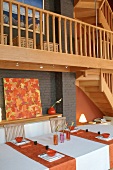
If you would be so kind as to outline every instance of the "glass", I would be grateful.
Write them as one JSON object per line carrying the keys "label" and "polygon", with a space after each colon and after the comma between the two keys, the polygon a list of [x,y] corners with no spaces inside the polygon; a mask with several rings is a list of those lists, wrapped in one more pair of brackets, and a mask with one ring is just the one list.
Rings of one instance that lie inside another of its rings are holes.
{"label": "glass", "polygon": [[60,142],[63,143],[64,143],[64,133],[60,133]]}
{"label": "glass", "polygon": [[37,141],[34,141],[34,145],[37,145]]}
{"label": "glass", "polygon": [[59,135],[55,134],[53,136],[53,141],[54,145],[58,145],[58,136]]}
{"label": "glass", "polygon": [[66,130],[66,140],[70,140],[70,130]]}

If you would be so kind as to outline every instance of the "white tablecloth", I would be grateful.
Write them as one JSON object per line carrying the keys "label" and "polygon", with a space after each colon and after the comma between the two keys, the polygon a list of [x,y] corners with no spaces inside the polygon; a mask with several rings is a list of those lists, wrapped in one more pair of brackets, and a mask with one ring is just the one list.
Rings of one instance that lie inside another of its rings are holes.
{"label": "white tablecloth", "polygon": [[[49,145],[49,147],[58,151],[62,153],[66,154],[75,158],[76,160],[76,165],[77,169],[75,170],[107,170],[110,168],[109,161],[109,146],[104,144],[81,138],[80,137],[72,136],[70,141],[65,141],[64,143],[60,143],[60,141],[58,145],[53,145],[53,134],[43,135],[45,136],[36,137],[32,138],[32,140],[36,140],[40,143],[44,145]],[[83,129],[88,129],[88,130],[96,132],[101,131],[102,133],[104,132],[108,132],[112,134],[113,134],[113,126],[111,125],[97,125],[90,125],[86,126],[81,126],[78,128]]]}
{"label": "white tablecloth", "polygon": [[[31,138],[32,140],[36,140],[40,143],[44,145],[49,145],[49,147],[56,150],[60,152],[68,155],[76,159],[76,165],[77,169],[75,170],[108,170],[109,168],[109,146],[107,145],[96,142],[78,137],[74,136],[71,136],[71,140],[69,141],[64,140],[66,141],[64,143],[60,143],[60,141],[58,145],[53,145],[53,134],[49,134],[45,135]],[[9,146],[5,144],[1,144],[3,145],[0,145],[0,170],[48,170],[48,168],[33,160],[20,153]],[[109,132],[112,136],[113,134],[113,126],[111,125],[89,125],[87,126],[81,126],[78,128],[83,129],[87,129],[90,131],[98,132],[99,130],[101,133],[105,132]]]}
{"label": "white tablecloth", "polygon": [[1,144],[0,147],[0,170],[49,170],[48,168],[37,162],[27,157],[14,149],[9,146],[5,144]]}

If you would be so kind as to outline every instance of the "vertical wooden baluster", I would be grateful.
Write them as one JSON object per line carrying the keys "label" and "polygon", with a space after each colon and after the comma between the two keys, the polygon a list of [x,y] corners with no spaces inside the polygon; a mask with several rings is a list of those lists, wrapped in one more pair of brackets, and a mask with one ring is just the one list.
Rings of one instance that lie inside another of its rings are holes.
{"label": "vertical wooden baluster", "polygon": [[109,5],[108,8],[108,24],[110,27],[110,14]]}
{"label": "vertical wooden baluster", "polygon": [[107,10],[106,1],[105,4],[105,17],[107,20]]}
{"label": "vertical wooden baluster", "polygon": [[56,52],[56,46],[55,33],[55,15],[52,16],[52,21],[53,33],[53,51]]}
{"label": "vertical wooden baluster", "polygon": [[58,26],[59,38],[59,49],[60,53],[62,53],[62,49],[61,38],[61,17],[59,15],[58,22]]}
{"label": "vertical wooden baluster", "polygon": [[111,90],[111,94],[112,92],[112,72],[110,75],[110,80]]}
{"label": "vertical wooden baluster", "polygon": [[65,44],[64,42],[65,48],[65,53],[67,53],[67,21],[65,17],[64,22],[64,40]]}
{"label": "vertical wooden baluster", "polygon": [[99,30],[100,40],[100,50],[99,48],[100,52],[100,58],[102,58],[102,32],[103,31]]}
{"label": "vertical wooden baluster", "polygon": [[112,32],[113,29],[112,26],[113,26],[112,21],[113,23],[112,19],[112,15],[113,15],[111,11],[111,19],[110,17],[111,21],[110,20],[111,24],[111,28],[110,26]]}
{"label": "vertical wooden baluster", "polygon": [[111,82],[112,85],[111,89],[113,94],[113,73],[111,74],[111,78],[112,82],[111,80],[112,84]]}
{"label": "vertical wooden baluster", "polygon": [[110,80],[111,74],[109,72],[109,87],[111,92],[111,78]]}
{"label": "vertical wooden baluster", "polygon": [[35,10],[33,8],[33,46],[35,50],[36,48],[36,27],[35,14]]}
{"label": "vertical wooden baluster", "polygon": [[89,25],[88,28],[88,35],[89,47],[89,55],[91,58],[91,30]]}
{"label": "vertical wooden baluster", "polygon": [[108,74],[106,72],[106,82],[108,85]]}
{"label": "vertical wooden baluster", "polygon": [[112,74],[110,72],[110,90],[112,93]]}
{"label": "vertical wooden baluster", "polygon": [[20,23],[20,5],[18,4],[17,8],[18,20],[18,46],[21,47],[21,36]]}
{"label": "vertical wooden baluster", "polygon": [[103,85],[102,81],[103,81],[104,74],[101,68],[100,71],[100,90],[103,91]]}
{"label": "vertical wooden baluster", "polygon": [[112,22],[111,17],[112,19],[112,12],[110,10],[110,28],[112,31]]}
{"label": "vertical wooden baluster", "polygon": [[82,46],[82,24],[80,23],[79,27],[80,25],[80,55],[82,56],[83,55]]}
{"label": "vertical wooden baluster", "polygon": [[74,30],[75,34],[74,33],[75,37],[75,54],[78,55],[78,47],[77,34],[77,23],[75,21],[75,26]]}
{"label": "vertical wooden baluster", "polygon": [[93,31],[92,35],[93,33],[93,57],[96,58],[95,48],[96,49],[95,37],[96,39],[95,34],[95,28],[91,28],[94,29],[91,31]]}
{"label": "vertical wooden baluster", "polygon": [[40,46],[42,51],[43,49],[43,30],[44,32],[42,23],[43,22],[43,18],[42,11],[40,11]]}
{"label": "vertical wooden baluster", "polygon": [[109,9],[109,25],[111,29],[111,11]]}
{"label": "vertical wooden baluster", "polygon": [[105,31],[103,31],[103,54],[104,60],[106,57],[106,53],[105,40]]}
{"label": "vertical wooden baluster", "polygon": [[107,43],[106,41],[107,45],[106,47],[107,53],[107,59],[110,59],[109,49],[110,43],[110,37],[108,32],[106,32],[107,34]]}
{"label": "vertical wooden baluster", "polygon": [[49,40],[49,15],[50,14],[46,13],[46,35],[47,43],[47,47],[48,51],[50,51]]}
{"label": "vertical wooden baluster", "polygon": [[70,19],[69,23],[70,27],[70,54],[72,54],[73,53],[72,48],[72,21]]}
{"label": "vertical wooden baluster", "polygon": [[25,16],[26,20],[25,18],[26,22],[26,43],[25,47],[28,48],[28,7],[26,5],[25,12]]}
{"label": "vertical wooden baluster", "polygon": [[113,56],[113,34],[111,32],[110,34],[110,53],[111,59],[110,57],[111,61],[113,58],[112,54]]}
{"label": "vertical wooden baluster", "polygon": [[9,27],[10,31],[8,32],[10,32],[9,37],[10,35],[10,42],[9,40],[11,46],[12,44],[12,2],[9,2],[9,23],[10,29]]}
{"label": "vertical wooden baluster", "polygon": [[110,74],[108,72],[108,86],[110,89]]}
{"label": "vertical wooden baluster", "polygon": [[111,29],[113,32],[113,12],[111,15]]}
{"label": "vertical wooden baluster", "polygon": [[86,38],[87,34],[86,29],[86,25],[84,25],[84,55],[87,56],[87,39]]}
{"label": "vertical wooden baluster", "polygon": [[3,18],[3,0],[0,0],[0,24],[1,22],[0,29],[0,33],[1,39],[0,37],[1,41],[1,44],[4,44],[4,39],[3,35],[4,31],[3,30],[4,28],[3,23],[4,25]]}

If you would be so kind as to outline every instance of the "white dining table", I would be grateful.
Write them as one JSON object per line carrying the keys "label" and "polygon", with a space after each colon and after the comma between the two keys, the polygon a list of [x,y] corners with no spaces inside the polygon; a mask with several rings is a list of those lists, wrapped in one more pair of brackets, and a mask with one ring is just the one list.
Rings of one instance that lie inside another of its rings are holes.
{"label": "white dining table", "polygon": [[[64,154],[66,154],[76,159],[76,170],[106,170],[110,169],[110,165],[109,160],[110,160],[109,155],[109,145],[104,144],[86,139],[80,137],[74,136],[71,135],[71,139],[70,141],[66,141],[65,139],[64,143],[60,143],[60,140],[58,144],[59,145],[53,145],[53,134],[52,133],[45,135],[31,138],[32,140],[36,140],[39,143],[44,145],[48,145],[51,148],[55,150]],[[85,130],[88,129],[89,131],[96,132],[100,131],[102,133],[107,132],[113,135],[113,126],[111,125],[84,125],[76,128]]]}
{"label": "white dining table", "polygon": [[[57,151],[70,156],[76,159],[76,170],[106,170],[110,169],[109,158],[109,145],[104,144],[86,139],[79,137],[71,135],[71,140],[69,141],[65,140],[64,143],[60,143],[60,140],[58,144],[59,145],[53,145],[53,133],[48,133],[50,134],[40,136],[36,136],[29,139],[36,141],[44,146],[47,145],[51,148]],[[0,147],[0,170],[48,170],[48,168],[38,162],[35,161],[29,158],[11,147],[5,144],[1,144]],[[88,129],[89,131],[96,132],[100,131],[101,133],[105,132],[109,132],[112,136],[113,134],[113,126],[111,125],[87,125],[89,126],[78,127],[76,128],[83,129]]]}
{"label": "white dining table", "polygon": [[50,169],[41,164],[27,157],[21,153],[11,147],[6,144],[1,144],[0,147],[0,170],[48,170]]}

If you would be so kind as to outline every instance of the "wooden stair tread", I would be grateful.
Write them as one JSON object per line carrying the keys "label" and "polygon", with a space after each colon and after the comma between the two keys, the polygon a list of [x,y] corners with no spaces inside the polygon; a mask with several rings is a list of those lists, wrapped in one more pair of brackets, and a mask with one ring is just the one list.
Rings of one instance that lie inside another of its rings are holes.
{"label": "wooden stair tread", "polygon": [[99,86],[99,84],[100,84],[98,80],[85,80],[87,81],[83,80],[85,81],[80,81],[79,84],[81,86],[87,86],[85,87],[92,86]]}
{"label": "wooden stair tread", "polygon": [[100,90],[101,89],[97,86],[92,86],[94,87],[89,86],[87,87],[85,87],[85,91],[88,92],[99,92]]}
{"label": "wooden stair tread", "polygon": [[[76,5],[76,7],[78,7],[82,8],[80,7],[85,8],[90,8],[94,9],[95,5],[95,2],[93,1],[79,1]],[[96,3],[97,9],[100,7],[100,1]]]}

